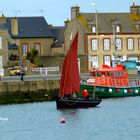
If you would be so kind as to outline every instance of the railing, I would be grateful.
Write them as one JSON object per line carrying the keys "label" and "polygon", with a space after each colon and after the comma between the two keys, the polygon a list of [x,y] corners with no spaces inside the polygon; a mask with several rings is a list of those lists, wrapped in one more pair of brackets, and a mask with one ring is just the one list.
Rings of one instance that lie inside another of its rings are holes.
{"label": "railing", "polygon": [[43,67],[39,68],[32,68],[32,72],[39,73],[42,75],[48,75],[48,72],[51,71],[59,71],[59,67],[48,67],[42,68]]}
{"label": "railing", "polygon": [[102,86],[117,87],[138,87],[139,86],[140,88],[140,80],[138,79],[119,79],[115,78],[117,79],[113,78],[114,79],[108,78],[94,78],[92,79],[87,79],[86,83],[89,85]]}

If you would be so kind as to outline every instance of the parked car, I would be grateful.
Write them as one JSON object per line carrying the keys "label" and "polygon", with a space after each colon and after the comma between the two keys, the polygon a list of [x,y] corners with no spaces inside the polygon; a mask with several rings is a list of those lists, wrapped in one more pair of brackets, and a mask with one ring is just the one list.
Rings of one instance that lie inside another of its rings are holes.
{"label": "parked car", "polygon": [[25,71],[24,73],[24,75],[22,70],[22,66],[15,66],[13,67],[8,69],[8,73],[9,71],[10,76],[20,76],[22,73],[24,76],[25,74]]}

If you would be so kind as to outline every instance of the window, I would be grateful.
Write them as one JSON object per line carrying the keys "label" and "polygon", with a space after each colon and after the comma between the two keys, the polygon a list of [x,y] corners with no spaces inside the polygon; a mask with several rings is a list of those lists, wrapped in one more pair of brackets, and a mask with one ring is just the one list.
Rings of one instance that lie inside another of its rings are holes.
{"label": "window", "polygon": [[0,56],[0,68],[2,68],[2,56]]}
{"label": "window", "polygon": [[39,43],[35,43],[34,46],[35,49],[38,50],[38,54],[41,54],[41,44]]}
{"label": "window", "polygon": [[92,39],[92,51],[97,50],[98,50],[98,40],[96,39]]}
{"label": "window", "polygon": [[132,38],[128,38],[127,41],[127,46],[128,50],[133,50],[134,48],[134,39]]}
{"label": "window", "polygon": [[96,26],[92,26],[92,32],[95,33],[96,33]]}
{"label": "window", "polygon": [[95,67],[98,68],[98,56],[91,56],[91,60],[90,58],[91,62],[90,60],[91,64],[91,68]]}
{"label": "window", "polygon": [[138,32],[140,31],[140,24],[135,24],[135,26]]}
{"label": "window", "polygon": [[116,41],[116,46],[117,48],[115,49],[120,50],[122,49],[122,40],[119,38],[117,38]]}
{"label": "window", "polygon": [[105,39],[104,38],[103,43],[104,50],[110,50],[110,39]]}
{"label": "window", "polygon": [[0,35],[0,49],[2,49],[2,37]]}
{"label": "window", "polygon": [[116,25],[116,31],[117,33],[120,32],[120,26],[118,25]]}
{"label": "window", "polygon": [[111,60],[110,56],[104,56],[104,64],[110,66],[111,62]]}
{"label": "window", "polygon": [[138,40],[138,48],[140,51],[140,37]]}
{"label": "window", "polygon": [[26,44],[22,44],[22,54],[25,55],[27,54],[28,44],[24,43]]}

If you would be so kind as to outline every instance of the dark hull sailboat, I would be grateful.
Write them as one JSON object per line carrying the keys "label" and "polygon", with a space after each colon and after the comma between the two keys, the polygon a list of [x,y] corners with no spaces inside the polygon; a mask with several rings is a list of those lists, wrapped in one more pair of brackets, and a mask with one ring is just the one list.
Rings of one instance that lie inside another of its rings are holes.
{"label": "dark hull sailboat", "polygon": [[60,99],[62,98],[57,98],[56,101],[57,109],[68,108],[82,108],[95,107],[101,103],[101,99],[99,98],[94,98],[88,99],[88,100],[83,98],[77,99],[66,99],[64,98]]}
{"label": "dark hull sailboat", "polygon": [[77,57],[78,38],[78,33],[77,33],[71,44],[70,48],[66,56],[63,64],[61,77],[60,86],[59,96],[56,100],[56,105],[57,109],[70,108],[79,108],[94,107],[101,103],[101,99],[93,98],[86,99],[82,98],[67,98],[64,96],[68,96],[73,94],[74,93],[79,93],[80,91],[80,80]]}

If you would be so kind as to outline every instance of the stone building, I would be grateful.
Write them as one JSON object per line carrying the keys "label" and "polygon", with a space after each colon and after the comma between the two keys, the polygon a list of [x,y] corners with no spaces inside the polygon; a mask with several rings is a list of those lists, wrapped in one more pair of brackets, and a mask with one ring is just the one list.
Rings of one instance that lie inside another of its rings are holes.
{"label": "stone building", "polygon": [[79,31],[78,53],[80,72],[83,73],[87,72],[95,66],[96,67],[101,68],[103,64],[114,65],[116,58],[121,61],[128,60],[140,60],[140,6],[133,4],[130,8],[130,12],[126,13],[102,13],[98,12],[94,13],[87,13],[81,12],[79,6],[75,6],[71,7],[71,20],[67,19],[65,22],[65,26],[53,26],[48,24],[44,17],[41,16],[37,17],[6,17],[2,15],[0,18],[0,68],[7,67],[12,64],[13,65],[20,62],[21,66],[23,64],[27,54],[29,52],[34,48],[38,50],[38,55],[36,59],[36,64],[43,64],[44,67],[49,66],[54,67],[61,67],[65,56],[69,48],[71,42],[75,34]]}
{"label": "stone building", "polygon": [[130,8],[130,12],[126,13],[98,13],[100,12],[92,13],[86,13],[80,12],[80,7],[78,6],[71,7],[71,18],[67,23],[66,29],[65,32],[65,53],[66,53],[69,47],[70,42],[70,38],[72,34],[74,35],[78,30],[79,34],[78,55],[78,56],[80,60],[80,71],[83,72],[87,72],[95,66],[96,67],[101,68],[103,64],[112,65],[116,64],[115,63],[116,59],[121,61],[128,60],[140,60],[140,6],[133,3],[133,4]]}
{"label": "stone building", "polygon": [[59,63],[55,63],[53,62],[58,62],[58,56],[64,54],[63,52],[64,48],[64,33],[65,27],[61,26],[56,27],[48,24],[44,17],[6,17],[2,15],[0,18],[0,68],[9,67],[17,64],[22,65],[26,65],[25,61],[26,59],[27,53],[31,51],[34,47],[38,52],[37,58],[35,59],[35,63],[39,65],[40,64],[44,66],[54,66],[58,65],[59,67]]}
{"label": "stone building", "polygon": [[[2,15],[0,18],[0,69],[1,69],[6,66],[7,66],[8,60],[8,46],[7,48],[8,44],[8,39],[9,35],[5,26],[6,22],[6,17]],[[9,39],[10,41],[10,38]]]}

